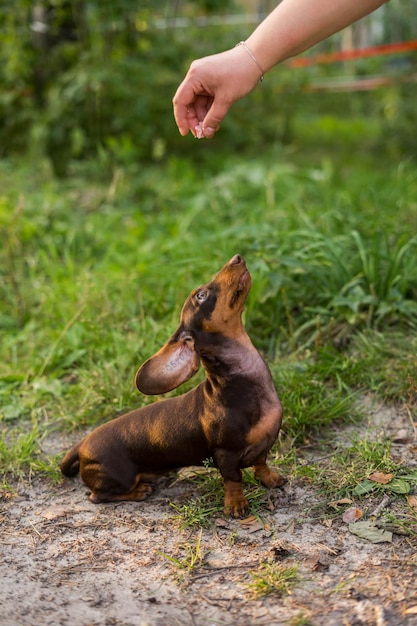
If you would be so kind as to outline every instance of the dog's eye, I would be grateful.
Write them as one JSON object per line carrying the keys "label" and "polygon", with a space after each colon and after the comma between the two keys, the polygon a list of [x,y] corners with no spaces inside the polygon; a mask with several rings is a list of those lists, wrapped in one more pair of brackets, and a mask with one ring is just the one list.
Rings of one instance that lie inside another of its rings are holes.
{"label": "dog's eye", "polygon": [[198,291],[195,296],[197,300],[199,303],[203,302],[207,299],[208,295],[208,292],[204,291]]}

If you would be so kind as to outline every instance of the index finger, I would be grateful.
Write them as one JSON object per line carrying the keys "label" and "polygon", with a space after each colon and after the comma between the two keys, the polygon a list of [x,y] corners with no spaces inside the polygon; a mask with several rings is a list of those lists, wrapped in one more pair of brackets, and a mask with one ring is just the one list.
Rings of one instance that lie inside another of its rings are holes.
{"label": "index finger", "polygon": [[181,83],[173,97],[173,108],[175,120],[181,134],[184,136],[199,123],[195,106],[196,94],[186,77],[182,83]]}

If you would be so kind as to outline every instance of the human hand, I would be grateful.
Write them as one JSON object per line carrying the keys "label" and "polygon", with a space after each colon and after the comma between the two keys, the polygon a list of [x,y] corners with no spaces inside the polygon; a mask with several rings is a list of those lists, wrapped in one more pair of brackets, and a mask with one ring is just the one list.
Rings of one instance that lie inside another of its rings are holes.
{"label": "human hand", "polygon": [[248,94],[256,85],[260,78],[260,70],[241,45],[224,52],[195,60],[191,65],[185,78],[178,88],[173,98],[174,116],[181,135],[185,136],[190,131],[196,137],[212,138],[223,120],[232,104],[237,100]]}

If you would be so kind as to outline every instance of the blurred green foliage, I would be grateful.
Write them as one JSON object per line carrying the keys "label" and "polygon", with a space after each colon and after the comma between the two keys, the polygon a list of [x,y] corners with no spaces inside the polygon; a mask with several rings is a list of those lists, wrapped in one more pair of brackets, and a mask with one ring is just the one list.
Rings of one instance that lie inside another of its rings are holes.
{"label": "blurred green foliage", "polygon": [[[417,119],[416,99],[417,88],[414,83],[402,83],[370,93],[313,93],[308,88],[314,80],[353,71],[358,75],[383,71],[398,78],[411,76],[416,70],[416,53],[397,59],[387,57],[358,61],[353,68],[339,64],[292,70],[284,66],[268,74],[267,80],[242,103],[237,103],[223,126],[221,146],[215,141],[201,150],[180,137],[173,121],[171,98],[193,58],[231,47],[253,28],[252,24],[238,25],[222,23],[222,15],[243,11],[238,2],[183,2],[173,6],[165,1],[149,1],[119,0],[111,3],[94,0],[57,0],[35,4],[29,0],[16,0],[12,6],[5,0],[0,0],[0,31],[3,37],[0,52],[0,156],[30,151],[37,155],[48,154],[56,175],[64,176],[72,160],[100,156],[102,165],[159,160],[171,154],[181,155],[193,151],[193,158],[200,159],[215,152],[260,151],[266,142],[287,143],[304,139],[296,131],[296,116],[357,116],[382,122],[375,147],[388,146],[394,155],[416,155],[417,149],[414,135]],[[416,37],[417,21],[401,0],[393,0],[385,8],[385,25],[378,39],[388,41],[393,37]],[[211,15],[220,17],[214,23],[203,19]]]}
{"label": "blurred green foliage", "polygon": [[[0,432],[17,427],[16,437],[0,439],[0,463],[9,471],[19,457],[25,463],[36,454],[44,431],[96,424],[125,410],[151,401],[136,392],[133,381],[138,366],[161,347],[177,328],[181,306],[190,290],[208,279],[237,251],[245,256],[254,279],[246,306],[245,323],[254,344],[267,357],[285,409],[285,432],[298,442],[336,420],[354,418],[357,410],[356,393],[364,389],[390,401],[404,403],[414,413],[417,406],[417,210],[417,175],[414,163],[380,159],[379,168],[352,150],[349,161],[339,154],[317,162],[316,152],[294,154],[289,147],[279,163],[268,155],[246,160],[237,155],[217,174],[190,161],[173,157],[155,165],[120,167],[106,180],[94,176],[94,162],[83,163],[82,171],[63,180],[55,179],[44,159],[35,165],[4,159],[0,161],[0,303]],[[201,373],[173,393],[181,393],[201,380]],[[11,440],[13,453],[6,452]]]}

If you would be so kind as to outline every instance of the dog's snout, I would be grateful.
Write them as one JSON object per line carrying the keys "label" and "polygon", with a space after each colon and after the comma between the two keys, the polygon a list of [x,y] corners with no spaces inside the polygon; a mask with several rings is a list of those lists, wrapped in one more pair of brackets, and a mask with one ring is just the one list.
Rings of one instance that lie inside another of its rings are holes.
{"label": "dog's snout", "polygon": [[233,265],[238,265],[245,261],[244,260],[242,256],[238,254],[237,254],[230,260],[230,264]]}

